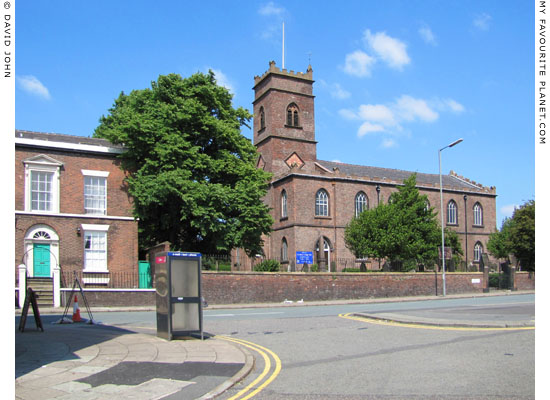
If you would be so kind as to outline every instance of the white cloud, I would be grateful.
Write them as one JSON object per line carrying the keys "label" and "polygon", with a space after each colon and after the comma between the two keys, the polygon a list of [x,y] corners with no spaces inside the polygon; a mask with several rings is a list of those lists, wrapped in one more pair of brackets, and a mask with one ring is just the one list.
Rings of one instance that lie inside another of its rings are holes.
{"label": "white cloud", "polygon": [[474,19],[473,23],[475,27],[481,30],[488,30],[492,18],[489,14],[483,13],[478,15],[474,18]]}
{"label": "white cloud", "polygon": [[519,206],[515,204],[511,204],[509,205],[501,206],[500,211],[505,217],[512,217],[513,214],[516,208],[519,208]]}
{"label": "white cloud", "polygon": [[354,111],[347,109],[342,109],[338,111],[338,112],[341,117],[347,120],[358,120],[360,119],[358,115]]}
{"label": "white cloud", "polygon": [[269,2],[259,8],[258,12],[261,16],[262,15],[266,16],[277,15],[277,16],[283,14],[285,10],[283,7],[280,7],[276,6],[273,2]]}
{"label": "white cloud", "polygon": [[465,107],[459,103],[455,100],[450,98],[442,99],[437,98],[429,102],[433,107],[442,112],[450,111],[457,114],[461,113],[465,111]]}
{"label": "white cloud", "polygon": [[380,132],[384,132],[385,130],[384,126],[383,126],[379,124],[371,124],[373,123],[367,121],[362,123],[357,133],[357,136],[361,138],[362,137],[368,134],[373,133]]}
{"label": "white cloud", "polygon": [[331,86],[330,91],[332,97],[341,100],[349,98],[351,95],[351,93],[342,88],[340,84],[336,83]]}
{"label": "white cloud", "polygon": [[30,75],[25,76],[18,76],[17,81],[20,87],[25,91],[33,95],[43,98],[47,100],[52,99],[48,89],[34,76]]}
{"label": "white cloud", "polygon": [[447,106],[451,109],[450,110],[456,113],[460,113],[465,111],[465,109],[463,105],[459,103],[452,99],[446,99],[445,101]]}
{"label": "white cloud", "polygon": [[218,85],[224,87],[232,93],[235,94],[235,90],[233,84],[225,74],[220,70],[216,69],[212,69],[215,75],[216,80]]}
{"label": "white cloud", "polygon": [[383,148],[392,148],[397,146],[397,142],[393,139],[389,138],[386,138],[382,141],[381,146]]}
{"label": "white cloud", "polygon": [[[424,99],[413,97],[409,95],[403,95],[392,102],[385,104],[362,104],[356,110],[344,109],[339,110],[339,115],[346,120],[355,121],[361,121],[357,133],[358,138],[369,134],[376,133],[381,133],[386,136],[389,135],[394,137],[406,134],[406,130],[403,127],[404,124],[414,122],[432,123],[439,119],[439,112],[461,112],[465,108],[457,102],[451,99],[433,101],[431,102]],[[392,143],[388,142],[384,147],[392,147],[397,145],[394,139]]]}
{"label": "white cloud", "polygon": [[410,59],[407,53],[405,43],[389,36],[384,32],[380,32],[373,34],[368,29],[364,33],[364,39],[369,46],[373,49],[377,56],[387,63],[392,68],[402,70],[404,66],[410,63]]}
{"label": "white cloud", "polygon": [[277,5],[272,1],[268,2],[259,7],[258,12],[260,16],[264,17],[261,32],[259,35],[262,39],[271,42],[280,44],[280,39],[282,36],[282,23],[287,12],[287,11],[284,7]]}
{"label": "white cloud", "polygon": [[360,118],[368,121],[372,121],[382,123],[385,125],[395,125],[396,122],[394,114],[390,108],[384,105],[379,104],[375,105],[368,104],[366,105],[360,105],[358,114]]}
{"label": "white cloud", "polygon": [[403,95],[396,101],[396,111],[401,118],[402,119],[408,121],[414,121],[417,119],[427,122],[432,122],[438,119],[439,114],[429,107],[425,100],[421,99],[417,99],[407,95]]}
{"label": "white cloud", "polygon": [[339,83],[335,83],[331,84],[322,79],[321,78],[318,82],[321,86],[324,89],[328,90],[332,98],[338,99],[339,100],[343,100],[348,98],[351,97],[351,93],[343,88]]}
{"label": "white cloud", "polygon": [[360,50],[354,52],[346,55],[344,70],[347,74],[360,77],[366,77],[371,75],[371,70],[372,66],[375,62],[375,59],[364,52]]}
{"label": "white cloud", "polygon": [[435,36],[431,30],[428,26],[423,26],[418,31],[421,37],[424,41],[426,43],[432,45],[437,45],[437,42]]}

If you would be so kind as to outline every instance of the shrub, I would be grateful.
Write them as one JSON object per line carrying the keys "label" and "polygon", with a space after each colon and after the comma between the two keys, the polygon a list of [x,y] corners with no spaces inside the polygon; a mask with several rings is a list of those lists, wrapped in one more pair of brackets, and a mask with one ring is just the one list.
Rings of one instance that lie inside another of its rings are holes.
{"label": "shrub", "polygon": [[498,273],[490,273],[489,276],[489,287],[498,288],[499,288],[500,284],[500,274]]}
{"label": "shrub", "polygon": [[278,272],[280,269],[280,264],[278,261],[269,259],[271,260],[266,260],[262,261],[259,265],[254,266],[254,271],[261,272]]}

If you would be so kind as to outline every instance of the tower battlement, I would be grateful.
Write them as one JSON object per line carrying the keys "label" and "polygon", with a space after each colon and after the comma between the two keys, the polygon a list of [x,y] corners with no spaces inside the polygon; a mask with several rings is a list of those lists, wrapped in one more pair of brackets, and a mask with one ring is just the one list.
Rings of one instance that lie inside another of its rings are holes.
{"label": "tower battlement", "polygon": [[277,67],[275,61],[269,61],[269,68],[263,75],[254,77],[255,86],[262,81],[266,77],[270,74],[276,74],[294,78],[310,80],[313,81],[313,71],[311,65],[309,65],[305,73],[301,72],[296,72],[292,70],[288,71],[287,69],[281,69]]}

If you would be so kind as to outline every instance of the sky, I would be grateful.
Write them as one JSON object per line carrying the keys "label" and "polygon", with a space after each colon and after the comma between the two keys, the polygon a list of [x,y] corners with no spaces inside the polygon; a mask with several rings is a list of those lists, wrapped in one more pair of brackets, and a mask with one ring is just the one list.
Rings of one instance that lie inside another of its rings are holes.
{"label": "sky", "polygon": [[[120,92],[146,88],[161,75],[176,73],[186,77],[198,72],[215,71],[218,83],[232,91],[234,104],[252,110],[254,76],[264,74],[273,59],[280,68],[283,61],[283,22],[285,69],[305,72],[309,64],[313,68],[317,156],[323,160],[438,174],[438,150],[462,137],[463,142],[442,152],[442,173],[454,172],[486,186],[497,186],[497,227],[520,205],[535,198],[535,148],[533,140],[534,52],[534,2],[521,0],[411,0],[384,2],[369,0],[328,1],[312,0],[288,1],[141,1],[97,1],[89,2],[50,1],[17,1],[15,12],[15,129],[92,136],[101,116],[106,114]],[[253,133],[245,127],[242,134],[251,139]]]}

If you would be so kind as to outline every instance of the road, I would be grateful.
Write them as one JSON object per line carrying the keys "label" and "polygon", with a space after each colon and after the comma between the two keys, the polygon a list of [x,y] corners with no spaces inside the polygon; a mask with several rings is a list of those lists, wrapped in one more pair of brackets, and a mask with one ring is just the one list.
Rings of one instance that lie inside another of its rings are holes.
{"label": "road", "polygon": [[[348,314],[361,313],[443,319],[447,321],[463,319],[494,322],[502,320],[517,322],[534,320],[534,295],[520,295],[389,303],[354,304],[342,305],[206,310],[204,316],[205,331],[255,346],[249,348],[257,360],[255,371],[240,385],[227,392],[221,399],[230,399],[265,372],[264,378],[254,385],[258,390],[253,399],[519,399],[535,399],[535,331],[531,329],[478,328],[474,329],[451,328],[435,329],[420,325],[399,326],[359,319],[343,318]],[[137,321],[127,321],[127,328],[151,329],[154,325],[154,313],[132,313]],[[97,319],[115,317],[102,313]],[[267,384],[262,384],[270,377],[274,379]]]}

